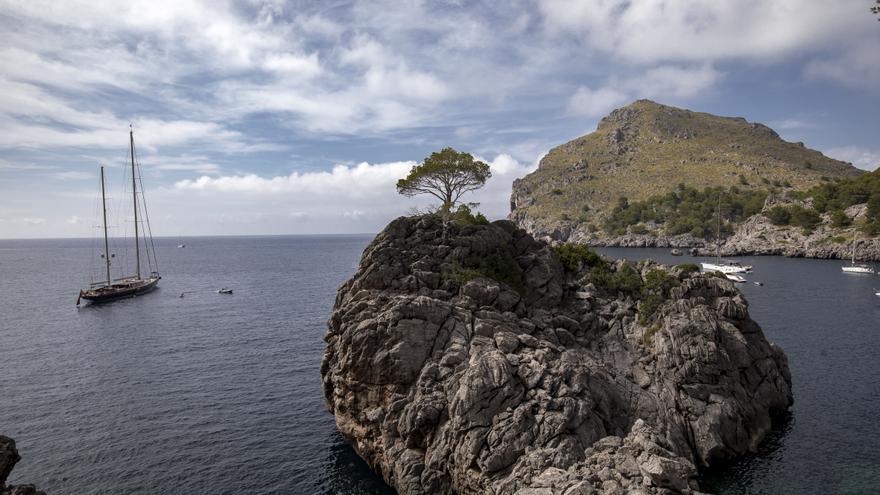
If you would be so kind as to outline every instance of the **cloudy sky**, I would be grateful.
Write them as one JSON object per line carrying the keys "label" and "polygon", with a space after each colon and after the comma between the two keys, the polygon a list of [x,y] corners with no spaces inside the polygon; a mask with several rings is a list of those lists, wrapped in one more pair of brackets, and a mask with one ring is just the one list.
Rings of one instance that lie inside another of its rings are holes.
{"label": "cloudy sky", "polygon": [[432,151],[448,146],[471,152],[491,164],[495,177],[473,198],[490,217],[506,216],[511,180],[530,171],[549,148],[594,130],[599,117],[638,98],[766,123],[784,136],[870,171],[880,164],[880,24],[870,10],[873,0],[516,0],[478,3],[451,1],[298,1],[94,0],[84,1],[0,0],[0,237],[90,237],[94,228],[98,165],[106,165],[115,201],[121,196],[129,123],[134,125],[154,232],[161,235],[376,232],[390,219],[428,202],[396,196],[393,183]]}

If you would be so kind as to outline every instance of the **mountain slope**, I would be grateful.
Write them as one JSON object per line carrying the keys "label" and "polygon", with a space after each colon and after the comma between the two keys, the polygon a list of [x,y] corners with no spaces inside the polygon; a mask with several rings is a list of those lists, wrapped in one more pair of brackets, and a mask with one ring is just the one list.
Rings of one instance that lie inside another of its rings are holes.
{"label": "mountain slope", "polygon": [[553,149],[541,161],[536,171],[513,183],[510,218],[531,233],[565,239],[574,229],[594,230],[602,225],[621,198],[637,201],[676,190],[681,183],[695,188],[735,186],[745,190],[802,190],[836,178],[857,176],[863,172],[851,165],[828,157],[799,143],[785,142],[769,127],[740,118],[722,117],[663,105],[647,100],[639,100],[630,105],[613,111],[599,123],[596,131]]}

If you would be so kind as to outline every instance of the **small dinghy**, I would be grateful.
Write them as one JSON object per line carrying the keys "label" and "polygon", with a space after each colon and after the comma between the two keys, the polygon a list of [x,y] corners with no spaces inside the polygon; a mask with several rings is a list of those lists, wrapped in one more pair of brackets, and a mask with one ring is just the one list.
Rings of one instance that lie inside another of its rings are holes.
{"label": "small dinghy", "polygon": [[233,289],[224,287],[217,290],[217,293],[222,294],[231,294],[233,293]]}
{"label": "small dinghy", "polygon": [[762,286],[765,284],[762,282],[756,281],[753,283],[757,286]]}

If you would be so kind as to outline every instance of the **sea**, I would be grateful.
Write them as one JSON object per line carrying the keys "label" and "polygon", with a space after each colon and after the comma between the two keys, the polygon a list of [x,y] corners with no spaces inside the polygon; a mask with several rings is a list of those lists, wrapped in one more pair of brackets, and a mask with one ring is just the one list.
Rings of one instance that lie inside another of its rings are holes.
{"label": "sea", "polygon": [[[322,339],[338,287],[354,273],[370,235],[341,236],[181,237],[155,239],[161,276],[160,289],[139,297],[97,306],[75,306],[77,292],[88,284],[97,263],[93,240],[0,240],[0,434],[15,438],[21,457],[8,482],[33,483],[50,494],[190,494],[194,493],[393,494],[343,440],[323,402],[319,368],[325,345]],[[880,385],[880,297],[874,296],[880,277],[842,274],[841,262],[773,257],[739,258],[756,268],[741,287],[749,302],[751,315],[788,355],[793,376],[795,405],[754,454],[701,476],[704,490],[725,494],[879,493],[880,489]],[[650,257],[669,263],[700,262],[698,258],[670,256],[665,250],[607,248],[600,252],[633,260]],[[220,287],[233,288],[233,294],[217,294]],[[112,258],[118,266],[131,256]]]}

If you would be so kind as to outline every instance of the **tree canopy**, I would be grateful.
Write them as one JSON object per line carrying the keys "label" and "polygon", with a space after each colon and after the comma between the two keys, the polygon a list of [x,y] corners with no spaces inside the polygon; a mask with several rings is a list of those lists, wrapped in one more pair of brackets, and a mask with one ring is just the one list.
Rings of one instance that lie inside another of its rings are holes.
{"label": "tree canopy", "polygon": [[444,210],[450,211],[463,194],[478,189],[483,186],[491,176],[489,165],[481,161],[475,160],[471,154],[457,151],[451,147],[447,147],[438,152],[434,152],[420,164],[413,167],[407,177],[399,180],[396,185],[398,193],[410,197],[421,194],[429,194],[439,199]]}

